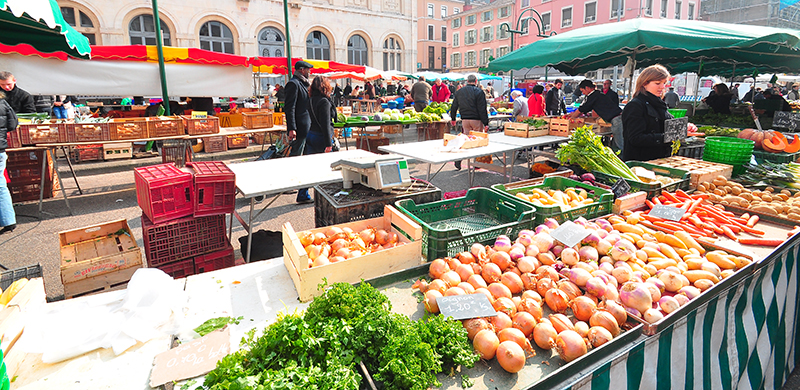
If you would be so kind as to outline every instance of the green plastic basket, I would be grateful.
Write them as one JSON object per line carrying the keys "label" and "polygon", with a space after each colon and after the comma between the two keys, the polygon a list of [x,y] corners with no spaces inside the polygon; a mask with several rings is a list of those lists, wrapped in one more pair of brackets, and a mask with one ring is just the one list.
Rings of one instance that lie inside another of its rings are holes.
{"label": "green plastic basket", "polygon": [[589,193],[588,196],[596,202],[567,210],[562,210],[560,206],[536,206],[526,200],[519,198],[524,203],[532,205],[536,209],[534,223],[536,225],[543,223],[546,218],[553,218],[560,223],[568,220],[571,221],[582,216],[587,219],[590,219],[611,213],[614,196],[611,191],[603,189],[563,177],[547,177],[541,184],[521,187],[514,187],[508,188],[503,184],[497,184],[491,187],[493,190],[514,196],[519,193],[529,192],[534,188],[538,188],[546,191],[551,189],[556,190],[564,190],[568,188],[584,189]]}
{"label": "green plastic basket", "polygon": [[685,109],[668,109],[668,112],[672,114],[674,118],[681,118],[686,116],[687,112],[687,110]]}
{"label": "green plastic basket", "polygon": [[535,208],[519,199],[487,188],[474,188],[468,190],[464,197],[455,198],[418,205],[411,199],[398,200],[395,204],[398,209],[409,216],[422,226],[422,252],[429,261],[445,257],[454,257],[461,252],[468,251],[473,243],[492,244],[500,234],[515,238],[520,230],[533,228]]}
{"label": "green plastic basket", "polygon": [[730,137],[707,137],[702,159],[705,161],[728,164],[733,166],[733,175],[743,174],[745,170],[744,165],[750,161],[753,154],[754,142],[755,141]]}
{"label": "green plastic basket", "polygon": [[757,162],[770,161],[768,162],[782,163],[795,162],[800,156],[800,152],[790,153],[786,153],[782,152],[778,153],[773,153],[760,150],[753,150],[753,155]]}
{"label": "green plastic basket", "polygon": [[[626,164],[630,168],[638,166],[648,169],[656,173],[656,175],[669,177],[677,180],[664,186],[661,182],[646,183],[638,180],[624,179],[631,187],[630,193],[641,191],[646,192],[648,200],[658,196],[664,191],[672,192],[678,189],[688,189],[690,182],[690,175],[689,171],[681,169],[668,167],[637,161],[627,161]],[[615,184],[620,178],[617,176],[594,171],[596,172],[592,172],[598,181],[604,184],[611,185]]]}

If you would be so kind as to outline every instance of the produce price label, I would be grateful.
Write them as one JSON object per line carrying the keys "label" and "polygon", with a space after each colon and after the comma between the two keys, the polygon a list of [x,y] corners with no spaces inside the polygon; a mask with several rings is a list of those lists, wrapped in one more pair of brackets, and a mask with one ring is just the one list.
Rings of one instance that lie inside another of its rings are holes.
{"label": "produce price label", "polygon": [[773,123],[773,127],[777,127],[795,130],[800,127],[800,113],[787,112],[783,111],[776,111],[774,115]]}
{"label": "produce price label", "polygon": [[612,184],[611,190],[616,198],[619,198],[625,195],[629,192],[631,188],[628,182],[621,178],[613,185]]}
{"label": "produce price label", "polygon": [[685,210],[681,208],[671,206],[659,205],[654,205],[653,209],[649,212],[649,216],[650,215],[673,221],[680,221],[684,214],[685,214]]}
{"label": "produce price label", "polygon": [[553,230],[550,234],[552,238],[562,243],[566,247],[572,247],[579,243],[591,233],[589,231],[570,221],[566,221],[560,225],[557,229]]}
{"label": "produce price label", "polygon": [[682,140],[687,137],[688,127],[688,117],[681,117],[683,118],[666,119],[664,129],[664,143],[668,143],[672,142],[676,140]]}
{"label": "produce price label", "polygon": [[496,316],[497,314],[487,296],[481,293],[474,294],[438,297],[436,299],[441,314],[447,317],[452,317],[456,320]]}

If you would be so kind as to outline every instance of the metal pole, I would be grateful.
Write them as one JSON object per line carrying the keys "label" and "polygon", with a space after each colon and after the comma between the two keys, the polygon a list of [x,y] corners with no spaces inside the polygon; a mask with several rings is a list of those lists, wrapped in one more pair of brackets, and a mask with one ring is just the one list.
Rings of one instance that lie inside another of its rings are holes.
{"label": "metal pole", "polygon": [[153,13],[156,33],[157,49],[158,60],[163,103],[162,104],[165,109],[165,114],[170,115],[169,99],[166,78],[163,51],[163,43],[160,25],[160,19],[158,9],[157,0],[152,0]]}
{"label": "metal pole", "polygon": [[288,78],[291,78],[293,73],[292,68],[292,59],[291,46],[289,26],[288,1],[289,0],[283,0],[284,14],[285,24],[286,46],[287,70]]}
{"label": "metal pole", "polygon": [[695,91],[694,100],[692,106],[692,116],[694,116],[696,111],[697,101],[697,100],[699,93],[699,81],[701,77],[700,73],[702,69],[703,65],[703,60],[701,57],[696,79]]}
{"label": "metal pole", "polygon": [[[613,80],[613,87],[619,89],[617,84],[618,82],[618,65],[615,65],[614,67]],[[618,11],[617,22],[620,22],[621,18],[622,10],[622,4],[623,0],[618,0]]]}

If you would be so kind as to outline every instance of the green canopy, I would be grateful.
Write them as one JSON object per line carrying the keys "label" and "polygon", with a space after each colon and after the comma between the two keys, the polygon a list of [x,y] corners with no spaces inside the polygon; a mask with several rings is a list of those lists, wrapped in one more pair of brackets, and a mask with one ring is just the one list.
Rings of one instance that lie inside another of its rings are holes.
{"label": "green canopy", "polygon": [[32,46],[35,50],[45,53],[63,52],[75,57],[89,59],[91,50],[88,39],[69,25],[63,18],[59,6],[55,0],[0,0],[0,43],[9,46],[24,44]]}
{"label": "green canopy", "polygon": [[507,71],[536,67],[551,66],[569,75],[576,75],[595,70],[625,64],[629,58],[634,60],[637,68],[659,63],[673,69],[679,66],[696,72],[702,59],[708,75],[712,69],[721,73],[732,68],[734,63],[743,70],[756,68],[763,72],[800,72],[800,31],[759,26],[683,20],[638,18],[616,23],[611,23],[578,29],[539,40],[490,62],[487,69],[491,71]]}

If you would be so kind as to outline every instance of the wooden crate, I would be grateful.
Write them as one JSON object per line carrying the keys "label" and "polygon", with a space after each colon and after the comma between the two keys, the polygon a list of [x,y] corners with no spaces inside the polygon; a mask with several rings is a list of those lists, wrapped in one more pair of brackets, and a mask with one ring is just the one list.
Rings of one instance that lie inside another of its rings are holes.
{"label": "wooden crate", "polygon": [[[467,149],[480,147],[484,146],[488,146],[489,141],[488,138],[488,133],[472,131],[469,135],[477,137],[477,139],[467,141],[462,145],[461,149]],[[444,134],[444,145],[446,146],[449,141],[457,137],[457,135],[449,134]]]}
{"label": "wooden crate", "polygon": [[258,111],[256,112],[247,112],[243,113],[243,126],[248,129],[252,129],[269,128],[273,127],[273,111]]}
{"label": "wooden crate", "polygon": [[[424,262],[421,252],[422,229],[419,225],[393,207],[386,204],[384,211],[384,216],[370,219],[335,225],[341,228],[348,227],[356,231],[372,227],[397,233],[403,245],[340,262],[316,267],[309,267],[309,258],[290,222],[283,224],[283,256],[285,265],[294,283],[301,301],[305,302],[322,293],[316,287],[326,280],[329,285],[337,282],[354,283],[417,266]],[[312,233],[323,232],[326,228],[311,229]],[[409,234],[411,240],[401,233]]]}
{"label": "wooden crate", "polygon": [[[141,268],[143,257],[126,219],[122,219],[78,229],[60,232],[59,237],[61,260],[61,279],[66,289],[68,285],[83,281],[88,281],[76,287],[70,286],[73,295],[90,291],[101,287],[105,290],[118,282],[122,282],[119,274],[110,279],[95,279],[96,277],[130,268]],[[105,283],[109,281],[115,283]]]}
{"label": "wooden crate", "polygon": [[271,133],[273,132],[265,132],[261,133],[255,133],[251,134],[253,142],[258,145],[271,145],[273,140],[276,136]]}
{"label": "wooden crate", "polygon": [[132,118],[128,119],[115,119],[108,125],[110,126],[111,140],[130,140],[147,138],[148,134],[147,122],[146,118]]}
{"label": "wooden crate", "polygon": [[585,125],[585,121],[580,118],[569,118],[567,119],[554,117],[550,119],[549,135],[560,136],[567,137],[577,128]]}
{"label": "wooden crate", "polygon": [[72,283],[64,284],[64,294],[67,299],[93,294],[117,290],[125,289],[132,276],[140,268],[144,266],[140,263],[138,265],[122,269]]}
{"label": "wooden crate", "polygon": [[351,116],[353,112],[353,111],[352,107],[348,106],[345,106],[341,107],[336,107],[337,114],[343,114],[346,116]]}
{"label": "wooden crate", "polygon": [[401,134],[403,131],[403,125],[401,124],[393,124],[391,125],[382,125],[381,128],[381,132],[387,134]]}
{"label": "wooden crate", "polygon": [[183,120],[179,117],[159,117],[155,118],[148,118],[147,122],[148,134],[148,138],[168,137],[172,137],[184,135]]}
{"label": "wooden crate", "polygon": [[706,182],[710,182],[716,177],[721,175],[727,178],[731,178],[733,169],[733,165],[709,162],[681,156],[674,156],[670,157],[648,161],[648,163],[674,168],[677,168],[689,171],[690,175],[690,188],[696,188],[699,183]]}
{"label": "wooden crate", "polygon": [[505,122],[504,127],[504,134],[508,136],[513,136],[517,137],[528,138],[542,136],[549,134],[549,125],[538,127],[532,127],[526,123]]}
{"label": "wooden crate", "polygon": [[219,118],[213,116],[209,116],[206,118],[192,118],[189,116],[181,116],[186,134],[191,135],[198,135],[215,134],[219,133]]}
{"label": "wooden crate", "polygon": [[129,159],[133,157],[132,149],[134,145],[131,143],[114,143],[110,144],[103,144],[103,159],[106,160],[125,159]]}
{"label": "wooden crate", "polygon": [[245,148],[249,146],[249,137],[245,135],[228,135],[227,138],[227,148],[230,149]]}
{"label": "wooden crate", "polygon": [[221,152],[227,151],[228,147],[227,137],[224,134],[219,136],[205,137],[202,138],[203,144],[203,148],[204,152],[208,153],[212,153]]}
{"label": "wooden crate", "polygon": [[239,127],[243,126],[243,115],[240,113],[221,113],[216,116],[220,119],[219,120],[220,127],[226,128],[227,127]]}

